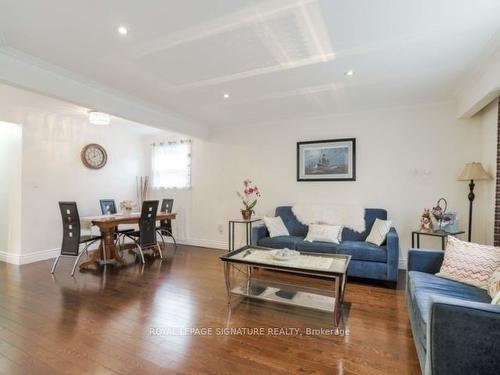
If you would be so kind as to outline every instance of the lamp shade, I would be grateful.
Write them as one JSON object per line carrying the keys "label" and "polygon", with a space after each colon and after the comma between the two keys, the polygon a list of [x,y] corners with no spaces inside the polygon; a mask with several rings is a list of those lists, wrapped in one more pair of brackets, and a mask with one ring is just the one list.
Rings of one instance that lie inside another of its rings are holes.
{"label": "lamp shade", "polygon": [[470,162],[472,163],[467,163],[458,178],[459,181],[482,180],[490,180],[491,177],[486,170],[485,170],[480,162]]}

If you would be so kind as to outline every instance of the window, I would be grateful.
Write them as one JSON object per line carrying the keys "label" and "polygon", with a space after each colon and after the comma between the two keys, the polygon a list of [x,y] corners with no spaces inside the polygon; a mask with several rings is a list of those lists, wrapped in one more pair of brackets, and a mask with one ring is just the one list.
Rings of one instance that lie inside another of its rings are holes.
{"label": "window", "polygon": [[183,140],[175,142],[171,142],[152,144],[152,188],[178,188],[183,189],[191,187],[191,140]]}

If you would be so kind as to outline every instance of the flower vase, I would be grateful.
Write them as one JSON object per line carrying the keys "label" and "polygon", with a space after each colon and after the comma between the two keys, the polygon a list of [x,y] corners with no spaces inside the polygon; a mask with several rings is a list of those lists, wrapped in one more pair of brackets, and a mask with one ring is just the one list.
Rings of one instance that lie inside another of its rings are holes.
{"label": "flower vase", "polygon": [[242,213],[243,220],[250,220],[253,212],[252,210],[241,209],[241,215]]}

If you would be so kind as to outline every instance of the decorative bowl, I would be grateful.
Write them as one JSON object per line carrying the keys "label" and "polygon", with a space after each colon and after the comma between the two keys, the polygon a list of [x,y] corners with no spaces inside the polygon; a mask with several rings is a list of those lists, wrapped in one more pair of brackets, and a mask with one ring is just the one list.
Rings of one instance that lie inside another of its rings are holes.
{"label": "decorative bowl", "polygon": [[285,261],[296,258],[296,257],[300,255],[300,252],[293,250],[288,249],[284,248],[286,249],[281,249],[271,250],[270,253],[273,259],[280,261]]}

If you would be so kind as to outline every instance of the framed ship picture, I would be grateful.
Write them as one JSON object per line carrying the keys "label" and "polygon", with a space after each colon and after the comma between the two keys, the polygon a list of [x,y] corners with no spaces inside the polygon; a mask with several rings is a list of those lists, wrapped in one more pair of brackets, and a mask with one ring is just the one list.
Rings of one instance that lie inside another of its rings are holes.
{"label": "framed ship picture", "polygon": [[297,181],[356,181],[356,138],[341,139],[300,142],[297,143]]}

